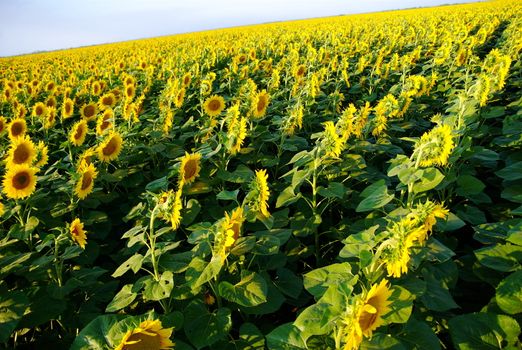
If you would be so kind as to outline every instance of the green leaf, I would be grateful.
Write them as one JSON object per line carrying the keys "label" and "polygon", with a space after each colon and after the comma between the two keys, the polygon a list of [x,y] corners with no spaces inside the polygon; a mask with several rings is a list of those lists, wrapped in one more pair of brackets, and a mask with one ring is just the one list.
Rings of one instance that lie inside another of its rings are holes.
{"label": "green leaf", "polygon": [[240,164],[233,173],[224,170],[220,170],[217,172],[217,176],[219,179],[234,183],[245,183],[250,181],[254,175],[254,172],[243,164]]}
{"label": "green leaf", "polygon": [[314,335],[319,335],[328,334],[332,329],[334,325],[332,319],[337,316],[330,304],[324,303],[317,303],[308,307],[301,312],[293,324],[301,331],[301,336],[305,341],[310,337]]}
{"label": "green leaf", "polygon": [[307,349],[306,343],[301,336],[301,331],[291,323],[286,323],[276,328],[266,335],[266,339],[269,350],[290,350]]}
{"label": "green leaf", "polygon": [[113,299],[106,308],[106,312],[114,312],[119,310],[129,305],[134,301],[138,294],[132,291],[134,285],[130,284],[127,284],[117,293]]}
{"label": "green leaf", "polygon": [[170,271],[165,271],[160,277],[159,282],[152,278],[145,281],[143,291],[143,297],[145,301],[150,300],[158,301],[169,297],[173,288],[174,284],[173,279],[173,273]]}
{"label": "green leaf", "polygon": [[202,207],[200,203],[195,199],[190,199],[187,203],[185,208],[183,210],[181,222],[184,226],[187,226],[191,224],[195,219],[200,212]]}
{"label": "green leaf", "polygon": [[223,190],[216,195],[216,198],[220,200],[231,201],[229,200],[237,201],[237,196],[239,192],[239,189],[235,189],[237,190],[231,191]]}
{"label": "green leaf", "polygon": [[453,231],[463,227],[466,225],[464,221],[462,221],[459,217],[454,214],[450,212],[446,220],[442,220],[437,224],[439,229],[443,232]]}
{"label": "green leaf", "polygon": [[25,294],[19,291],[12,291],[5,293],[0,293],[0,342],[4,343],[7,342],[13,332],[26,311],[29,307],[29,301]]}
{"label": "green leaf", "polygon": [[325,293],[329,286],[343,283],[347,283],[351,285],[356,282],[356,277],[351,272],[351,264],[344,262],[346,263],[338,263],[334,264],[310,271],[304,275],[304,286],[307,291],[318,299]]}
{"label": "green leaf", "polygon": [[242,277],[241,281],[234,285],[225,281],[219,283],[218,290],[219,294],[225,299],[240,305],[248,307],[251,306],[255,306],[266,302],[267,294],[267,284],[263,277],[254,272],[242,271]]}
{"label": "green leaf", "polygon": [[402,287],[395,285],[392,289],[392,294],[390,298],[391,302],[390,307],[391,311],[384,315],[384,319],[389,323],[406,323],[409,319],[412,311],[413,303],[415,296],[411,294],[408,290]]}
{"label": "green leaf", "polygon": [[441,282],[436,279],[432,276],[425,276],[426,284],[426,290],[424,294],[419,298],[426,307],[431,310],[436,311],[443,312],[455,308],[459,307],[455,302],[448,290],[448,289],[443,286]]}
{"label": "green leaf", "polygon": [[303,283],[302,279],[289,269],[283,267],[278,269],[277,270],[277,279],[274,281],[276,285],[281,291],[283,293],[291,297],[292,298],[297,299],[301,293],[303,289]]}
{"label": "green leaf", "polygon": [[142,265],[144,258],[141,254],[137,253],[136,254],[132,256],[119,266],[116,270],[111,276],[115,278],[121,276],[126,272],[131,269],[135,273],[137,273],[140,269]]}
{"label": "green leaf", "polygon": [[202,302],[198,300],[194,300],[185,308],[184,313],[185,320],[184,325],[184,330],[187,337],[194,346],[199,349],[209,346],[219,341],[227,338],[229,330],[230,330],[232,325],[231,316],[231,311],[227,308],[219,308],[216,312],[210,313]]}
{"label": "green leaf", "polygon": [[384,180],[379,180],[379,181],[367,187],[360,195],[364,198],[359,204],[356,209],[357,212],[361,212],[370,211],[374,209],[379,208],[385,205],[391,201],[394,197],[394,195],[388,193]]}
{"label": "green leaf", "polygon": [[347,237],[343,242],[345,244],[339,254],[340,257],[345,258],[355,257],[359,257],[363,251],[369,251],[378,243],[375,239],[375,232],[379,227],[379,225],[375,225],[367,229],[356,234],[352,234]]}
{"label": "green leaf", "polygon": [[318,188],[318,193],[322,196],[328,198],[335,198],[342,199],[344,196],[346,192],[346,188],[345,187],[342,183],[334,182],[330,182],[327,188],[321,187]]}
{"label": "green leaf", "polygon": [[235,343],[238,348],[242,350],[246,350],[265,349],[265,339],[263,333],[252,323],[246,322],[241,325],[239,329],[239,341]]}
{"label": "green leaf", "polygon": [[211,260],[206,266],[202,272],[192,286],[192,289],[196,289],[213,278],[219,274],[224,263],[224,257],[217,255],[212,256]]}
{"label": "green leaf", "polygon": [[122,320],[126,316],[120,315],[103,315],[97,317],[85,326],[76,337],[70,349],[73,350],[106,350],[110,345],[114,346],[118,344],[110,344],[107,335],[109,331],[118,321]]}
{"label": "green leaf", "polygon": [[168,181],[166,176],[160,178],[150,182],[145,186],[145,191],[156,192],[162,190],[167,190],[168,186]]}
{"label": "green leaf", "polygon": [[449,320],[449,329],[453,344],[457,350],[498,349],[502,343],[502,347],[507,349],[509,344],[514,347],[518,340],[520,333],[520,327],[514,319],[508,316],[489,313],[474,313],[457,316]]}
{"label": "green leaf", "polygon": [[505,312],[512,315],[517,314],[522,312],[522,270],[518,270],[510,275],[500,282],[496,290],[496,301],[499,307]]}
{"label": "green leaf", "polygon": [[498,176],[504,179],[505,180],[511,181],[515,180],[522,179],[522,161],[519,161],[508,166],[494,173]]}
{"label": "green leaf", "polygon": [[457,178],[457,184],[458,186],[457,190],[457,194],[466,197],[466,196],[473,195],[481,193],[484,189],[486,187],[484,183],[475,177],[470,175],[462,175]]}
{"label": "green leaf", "polygon": [[476,250],[475,253],[479,263],[487,267],[498,271],[507,272],[514,271],[521,268],[520,262],[522,259],[522,246],[513,245],[508,243],[509,244],[498,244],[480,249]]}
{"label": "green leaf", "polygon": [[398,336],[402,343],[406,343],[410,345],[411,349],[426,350],[437,350],[441,349],[440,341],[431,328],[426,322],[419,321],[412,317],[409,320],[405,326],[403,331]]}
{"label": "green leaf", "polygon": [[280,208],[280,207],[289,205],[297,201],[302,196],[300,192],[296,195],[292,186],[288,186],[286,189],[281,192],[277,198],[276,203],[276,208]]}
{"label": "green leaf", "polygon": [[419,193],[424,192],[430,190],[434,188],[444,179],[444,175],[436,168],[428,168],[422,170],[420,174],[420,179],[414,183],[412,188],[414,193]]}

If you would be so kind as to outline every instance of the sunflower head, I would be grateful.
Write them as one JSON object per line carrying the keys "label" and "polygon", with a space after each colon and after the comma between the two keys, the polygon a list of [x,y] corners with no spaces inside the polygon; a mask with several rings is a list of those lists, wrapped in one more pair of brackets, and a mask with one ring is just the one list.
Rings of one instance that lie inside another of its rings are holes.
{"label": "sunflower head", "polygon": [[105,162],[109,162],[116,159],[119,155],[122,149],[123,140],[120,134],[116,132],[111,132],[103,142],[98,146],[97,151],[98,157],[101,161]]}
{"label": "sunflower head", "polygon": [[76,146],[78,146],[82,145],[85,140],[86,136],[88,132],[88,127],[87,122],[84,118],[75,123],[72,128],[69,135],[69,139],[72,144]]}
{"label": "sunflower head", "polygon": [[62,108],[62,118],[65,119],[70,118],[72,115],[74,111],[74,102],[72,99],[68,98],[66,98],[63,103]]}
{"label": "sunflower head", "polygon": [[26,135],[25,134],[27,130],[27,125],[25,119],[19,118],[15,118],[17,119],[14,119],[9,123],[7,127],[10,139],[13,140],[24,135]]}
{"label": "sunflower head", "polygon": [[103,111],[112,108],[116,103],[116,98],[114,94],[112,93],[107,93],[100,97],[98,104],[99,109]]}
{"label": "sunflower head", "polygon": [[250,190],[247,195],[245,199],[249,204],[250,209],[254,212],[260,217],[266,218],[270,216],[268,209],[268,202],[270,194],[268,183],[268,174],[266,173],[266,169],[256,170],[253,180],[250,184]]}
{"label": "sunflower head", "polygon": [[87,242],[87,231],[84,230],[84,225],[80,220],[79,218],[75,218],[69,227],[69,231],[72,239],[75,242],[83,249],[85,249],[85,246]]}
{"label": "sunflower head", "polygon": [[22,164],[31,165],[36,155],[35,145],[34,144],[29,137],[25,136],[24,137],[20,137],[14,140],[12,143],[8,153],[8,161],[7,161],[9,165],[18,165]]}
{"label": "sunflower head", "polygon": [[98,135],[102,135],[110,128],[112,124],[112,120],[114,119],[114,113],[112,109],[108,109],[104,111],[104,113],[99,117],[98,118],[96,128],[96,132]]}
{"label": "sunflower head", "polygon": [[363,304],[359,310],[358,315],[358,322],[363,335],[367,337],[371,337],[373,331],[384,323],[382,316],[389,312],[391,302],[389,299],[392,293],[388,287],[388,281],[384,279],[378,284],[373,284],[366,296]]}
{"label": "sunflower head", "polygon": [[418,164],[422,167],[427,167],[435,165],[443,166],[447,164],[449,156],[454,148],[454,145],[451,126],[446,125],[438,125],[430,131],[423,134],[420,139],[415,145],[414,154]]}
{"label": "sunflower head", "polygon": [[192,79],[191,74],[192,73],[188,72],[184,74],[182,78],[182,85],[185,87],[189,86]]}
{"label": "sunflower head", "polygon": [[7,128],[6,122],[6,118],[2,116],[0,116],[0,134],[2,134]]}
{"label": "sunflower head", "polygon": [[36,175],[37,169],[25,164],[19,165],[11,165],[4,176],[3,181],[3,191],[8,198],[15,199],[21,199],[30,196],[35,191],[36,185]]}
{"label": "sunflower head", "polygon": [[47,107],[44,103],[40,102],[37,102],[33,107],[33,113],[32,111],[33,116],[41,118],[45,117],[47,113]]}
{"label": "sunflower head", "polygon": [[179,185],[180,189],[184,184],[189,184],[195,181],[195,180],[199,175],[201,168],[201,153],[194,153],[190,154],[186,152],[185,156],[181,160],[179,179]]}
{"label": "sunflower head", "polygon": [[210,97],[205,100],[204,105],[204,109],[205,113],[211,117],[215,117],[219,115],[223,110],[225,107],[225,102],[222,96],[214,95]]}
{"label": "sunflower head", "polygon": [[80,177],[77,182],[75,188],[75,193],[79,199],[84,199],[93,191],[94,181],[97,177],[98,173],[93,163],[89,163],[91,164],[85,165],[81,164],[78,170]]}
{"label": "sunflower head", "polygon": [[147,320],[140,323],[139,326],[126,332],[119,344],[114,350],[169,350],[173,348],[175,344],[169,339],[172,336],[173,328],[163,328],[160,320]]}
{"label": "sunflower head", "polygon": [[80,110],[81,115],[85,120],[90,121],[95,119],[98,112],[98,109],[95,103],[90,103],[83,105]]}
{"label": "sunflower head", "polygon": [[232,214],[225,213],[225,219],[223,223],[223,229],[225,233],[225,240],[224,244],[225,248],[230,248],[241,235],[241,231],[242,225],[245,220],[242,207],[239,207],[230,213]]}
{"label": "sunflower head", "polygon": [[257,92],[255,99],[254,98],[253,113],[254,117],[259,118],[263,117],[265,114],[269,103],[270,97],[268,93],[264,90],[258,93]]}
{"label": "sunflower head", "polygon": [[40,168],[46,165],[48,161],[48,148],[44,143],[43,141],[39,141],[39,142],[36,148],[36,155],[34,167]]}

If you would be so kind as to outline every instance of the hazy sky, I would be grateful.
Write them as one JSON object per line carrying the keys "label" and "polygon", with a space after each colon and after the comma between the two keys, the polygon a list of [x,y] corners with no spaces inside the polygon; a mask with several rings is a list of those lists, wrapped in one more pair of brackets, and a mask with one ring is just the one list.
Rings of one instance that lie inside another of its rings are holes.
{"label": "hazy sky", "polygon": [[255,23],[375,11],[381,10],[422,6],[431,6],[440,4],[469,2],[469,0],[288,0],[144,0],[0,0],[0,57],[43,50],[48,50],[134,39]]}

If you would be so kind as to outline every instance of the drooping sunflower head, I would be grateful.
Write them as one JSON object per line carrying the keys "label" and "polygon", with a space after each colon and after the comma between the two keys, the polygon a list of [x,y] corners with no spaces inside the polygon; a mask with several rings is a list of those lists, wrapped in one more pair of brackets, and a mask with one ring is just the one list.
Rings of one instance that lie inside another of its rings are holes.
{"label": "drooping sunflower head", "polygon": [[76,146],[78,146],[82,145],[85,140],[86,136],[88,132],[88,128],[87,121],[84,119],[75,123],[72,128],[69,134],[69,139],[72,144]]}
{"label": "drooping sunflower head", "polygon": [[301,79],[306,73],[306,66],[304,64],[300,64],[302,65],[297,66],[294,71],[294,75],[297,79]]}
{"label": "drooping sunflower head", "polygon": [[168,350],[173,349],[174,343],[170,340],[173,330],[172,328],[163,328],[160,320],[147,320],[140,323],[139,326],[131,330],[127,331],[118,345],[114,350]]}
{"label": "drooping sunflower head", "polygon": [[343,138],[337,133],[337,129],[335,125],[332,121],[328,121],[324,123],[324,129],[321,144],[325,152],[326,156],[331,157],[339,157],[343,149],[345,144]]}
{"label": "drooping sunflower head", "polygon": [[265,115],[267,108],[269,104],[270,97],[268,93],[264,90],[256,94],[256,98],[254,100],[254,104],[253,113],[254,117],[259,118],[263,117]]}
{"label": "drooping sunflower head", "polygon": [[10,140],[15,140],[16,138],[24,136],[27,130],[27,125],[25,119],[19,118],[15,118],[17,119],[14,119],[9,123],[7,127],[9,135]]}
{"label": "drooping sunflower head", "polygon": [[83,105],[80,110],[81,115],[85,120],[90,121],[95,119],[98,112],[98,111],[97,107],[95,103],[89,103],[84,105]]}
{"label": "drooping sunflower head", "polygon": [[8,153],[8,158],[7,160],[8,166],[13,165],[18,165],[22,164],[31,165],[36,155],[35,145],[34,144],[29,137],[25,136],[24,137],[20,137],[14,140],[12,143]]}
{"label": "drooping sunflower head", "polygon": [[56,121],[56,109],[53,107],[48,107],[48,112],[45,119],[44,126],[45,129],[49,129],[54,126],[54,125]]}
{"label": "drooping sunflower head", "polygon": [[84,199],[93,191],[94,181],[97,177],[98,173],[92,162],[90,164],[82,166],[77,170],[80,175],[80,177],[76,184],[75,189],[75,193],[80,199]]}
{"label": "drooping sunflower head", "polygon": [[190,154],[186,152],[185,156],[181,160],[179,178],[179,187],[182,188],[184,184],[189,184],[195,181],[195,180],[199,175],[201,168],[200,162],[201,162],[201,153],[194,153]]}
{"label": "drooping sunflower head", "polygon": [[213,95],[205,100],[204,105],[204,109],[205,113],[211,117],[215,117],[219,115],[223,110],[225,107],[225,102],[223,97],[217,95]]}
{"label": "drooping sunflower head", "polygon": [[365,297],[364,302],[358,313],[358,321],[363,335],[367,337],[371,337],[373,331],[384,323],[382,316],[389,312],[391,302],[389,299],[392,293],[388,287],[388,281],[384,279],[378,284],[374,284]]}
{"label": "drooping sunflower head", "polygon": [[21,104],[17,106],[15,110],[15,118],[23,118],[25,117],[27,113],[27,108],[23,105]]}
{"label": "drooping sunflower head", "polygon": [[268,209],[268,203],[270,192],[268,185],[268,174],[266,173],[266,169],[262,169],[256,171],[253,179],[250,184],[250,189],[245,199],[248,203],[251,210],[259,216],[266,218],[270,216]]}
{"label": "drooping sunflower head", "polygon": [[3,191],[8,198],[15,199],[21,199],[30,196],[35,191],[36,185],[36,175],[37,169],[25,164],[13,165],[9,167],[3,179]]}
{"label": "drooping sunflower head", "polygon": [[123,140],[120,134],[116,132],[111,132],[103,142],[98,146],[97,151],[98,157],[101,161],[106,162],[112,161],[118,157],[122,149]]}
{"label": "drooping sunflower head", "polygon": [[240,236],[241,232],[242,225],[245,220],[242,207],[238,207],[229,214],[225,212],[225,219],[223,223],[223,230],[225,233],[225,240],[224,244],[225,248],[231,247]]}
{"label": "drooping sunflower head", "polygon": [[182,84],[184,87],[188,87],[191,81],[192,77],[190,72],[188,72],[184,74],[182,78]]}
{"label": "drooping sunflower head", "polygon": [[54,96],[50,96],[46,101],[46,106],[52,108],[56,108],[57,102],[55,97]]}
{"label": "drooping sunflower head", "polygon": [[69,232],[73,241],[77,243],[82,249],[85,249],[85,246],[87,242],[87,231],[84,230],[84,225],[80,220],[79,218],[75,218],[69,227]]}
{"label": "drooping sunflower head", "polygon": [[181,222],[182,199],[181,194],[182,196],[182,189],[181,187],[175,192],[174,197],[172,202],[172,206],[170,214],[170,219],[171,225],[173,230],[176,230],[179,226]]}
{"label": "drooping sunflower head", "polygon": [[430,131],[423,134],[420,140],[415,144],[414,154],[418,164],[422,167],[428,167],[434,165],[443,166],[447,164],[449,156],[454,148],[454,145],[451,126],[446,125],[438,125]]}

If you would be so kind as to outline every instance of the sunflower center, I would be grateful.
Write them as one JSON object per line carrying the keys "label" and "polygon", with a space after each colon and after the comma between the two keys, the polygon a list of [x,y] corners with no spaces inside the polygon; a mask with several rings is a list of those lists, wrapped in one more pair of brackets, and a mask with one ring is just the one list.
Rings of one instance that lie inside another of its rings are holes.
{"label": "sunflower center", "polygon": [[84,131],[83,126],[80,125],[76,130],[75,134],[74,135],[74,139],[78,140],[81,139],[84,133]]}
{"label": "sunflower center", "polygon": [[4,129],[5,125],[3,121],[0,121],[0,134]]}
{"label": "sunflower center", "polygon": [[18,173],[13,177],[12,184],[15,189],[20,190],[25,189],[28,185],[30,181],[30,175],[27,171],[23,171]]}
{"label": "sunflower center", "polygon": [[184,78],[184,85],[188,85],[190,81],[190,76],[189,78],[188,76]]}
{"label": "sunflower center", "polygon": [[73,226],[73,228],[71,230],[71,235],[74,237],[78,237],[79,235],[79,231],[77,226]]}
{"label": "sunflower center", "polygon": [[21,123],[14,123],[11,128],[12,135],[14,136],[18,136],[23,133],[23,125],[22,127]]}
{"label": "sunflower center", "polygon": [[260,98],[258,101],[257,106],[257,111],[259,112],[263,111],[264,107],[265,109],[266,103],[264,98]]}
{"label": "sunflower center", "polygon": [[36,109],[36,114],[37,116],[41,116],[43,113],[43,107],[41,106],[37,106]]}
{"label": "sunflower center", "polygon": [[187,180],[192,178],[195,176],[197,169],[197,164],[196,160],[189,160],[186,164],[184,168],[185,180]]}
{"label": "sunflower center", "polygon": [[375,313],[370,313],[366,311],[364,311],[359,318],[359,322],[362,332],[364,333],[371,328],[374,323],[375,325],[375,322],[377,318],[377,312]]}
{"label": "sunflower center", "polygon": [[111,106],[113,103],[112,97],[108,96],[106,97],[102,100],[102,103],[106,106]]}
{"label": "sunflower center", "polygon": [[128,86],[126,90],[127,97],[128,95],[129,97],[133,95],[134,94],[134,90],[132,86]]}
{"label": "sunflower center", "polygon": [[105,156],[109,156],[113,154],[116,151],[117,147],[117,141],[115,138],[111,138],[111,139],[108,143],[103,149],[102,151]]}
{"label": "sunflower center", "polygon": [[94,116],[95,112],[95,107],[91,105],[89,105],[84,108],[84,113],[85,117],[89,118],[93,116]]}
{"label": "sunflower center", "polygon": [[81,190],[85,190],[89,188],[91,185],[93,181],[92,176],[90,172],[87,172],[83,174],[82,179]]}
{"label": "sunflower center", "polygon": [[29,150],[23,145],[19,145],[15,150],[13,154],[13,162],[16,164],[20,164],[24,163],[29,159],[30,155]]}
{"label": "sunflower center", "polygon": [[241,224],[236,222],[232,225],[231,229],[234,233],[233,237],[235,241],[236,240],[239,238],[241,225],[239,225]]}
{"label": "sunflower center", "polygon": [[297,72],[297,75],[300,76],[304,75],[305,68],[302,66],[300,67],[299,68]]}
{"label": "sunflower center", "polygon": [[100,128],[101,130],[105,130],[106,129],[110,126],[110,122],[107,120],[110,118],[107,118],[101,123]]}
{"label": "sunflower center", "polygon": [[130,336],[126,343],[128,343],[122,349],[129,350],[161,350],[161,337],[154,333],[145,334],[143,333],[138,333]]}
{"label": "sunflower center", "polygon": [[220,101],[216,99],[217,100],[214,100],[210,101],[208,106],[211,111],[215,111],[219,110],[219,109],[221,105]]}
{"label": "sunflower center", "polygon": [[71,110],[72,107],[68,102],[65,106],[65,113],[68,114],[72,111]]}

